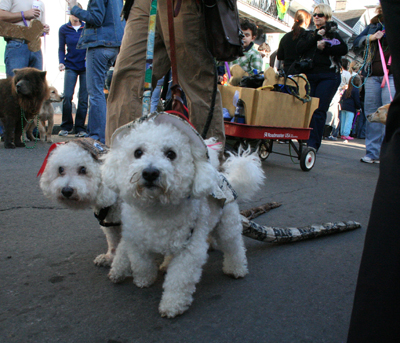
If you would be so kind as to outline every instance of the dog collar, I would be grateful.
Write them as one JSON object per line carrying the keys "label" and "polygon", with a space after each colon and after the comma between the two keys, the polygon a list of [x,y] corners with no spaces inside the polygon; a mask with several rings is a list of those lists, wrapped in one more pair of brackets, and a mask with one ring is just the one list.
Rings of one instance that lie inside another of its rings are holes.
{"label": "dog collar", "polygon": [[113,222],[110,223],[105,221],[106,216],[107,216],[111,206],[101,208],[99,212],[94,212],[94,215],[98,221],[101,226],[106,227],[118,226],[122,225],[121,222],[117,223],[113,223]]}

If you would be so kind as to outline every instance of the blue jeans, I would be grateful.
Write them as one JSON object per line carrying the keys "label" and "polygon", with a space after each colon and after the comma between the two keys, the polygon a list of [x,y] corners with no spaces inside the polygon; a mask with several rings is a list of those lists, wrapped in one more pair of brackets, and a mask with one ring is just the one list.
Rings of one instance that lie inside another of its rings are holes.
{"label": "blue jeans", "polygon": [[308,142],[307,141],[308,146],[312,147],[318,150],[321,145],[327,113],[332,100],[341,82],[341,77],[339,73],[330,73],[309,74],[307,77],[311,87],[311,96],[319,98],[319,107],[314,112],[309,126],[312,128]]}
{"label": "blue jeans", "polygon": [[360,115],[358,116],[357,127],[357,138],[361,139],[365,139],[366,122],[367,120],[365,116],[365,112],[363,109],[364,106],[362,102],[362,107]]}
{"label": "blue jeans", "polygon": [[344,136],[349,136],[351,131],[354,117],[354,113],[349,111],[342,110],[341,113],[341,129],[340,127],[341,135]]}
{"label": "blue jeans", "polygon": [[89,114],[87,130],[89,137],[98,140],[105,144],[106,106],[106,101],[104,92],[106,73],[113,64],[119,51],[119,48],[96,47],[94,48],[88,48],[86,56],[87,89],[89,97]]}
{"label": "blue jeans", "polygon": [[43,63],[42,54],[41,50],[34,52],[30,51],[27,44],[14,40],[10,40],[7,44],[5,52],[5,57],[6,73],[8,77],[14,76],[13,70],[22,68],[27,67],[32,67],[37,69],[42,70]]}
{"label": "blue jeans", "polygon": [[[381,88],[383,77],[375,76],[370,76],[365,83],[365,91],[364,108],[366,116],[373,113],[381,106],[391,102],[388,88],[386,83],[384,88]],[[379,159],[381,146],[385,133],[385,125],[380,123],[371,123],[366,120],[366,135],[365,139],[366,149],[366,156],[372,159]],[[389,75],[390,88],[393,97],[395,93],[395,89],[393,75]]]}
{"label": "blue jeans", "polygon": [[86,71],[77,71],[70,69],[65,69],[64,86],[64,95],[62,111],[62,122],[60,126],[62,130],[71,131],[73,127],[72,108],[72,101],[75,88],[78,77],[79,75],[79,84],[78,101],[78,105],[75,118],[75,134],[84,131],[85,133],[85,122],[87,113],[88,101],[88,95],[86,85]]}

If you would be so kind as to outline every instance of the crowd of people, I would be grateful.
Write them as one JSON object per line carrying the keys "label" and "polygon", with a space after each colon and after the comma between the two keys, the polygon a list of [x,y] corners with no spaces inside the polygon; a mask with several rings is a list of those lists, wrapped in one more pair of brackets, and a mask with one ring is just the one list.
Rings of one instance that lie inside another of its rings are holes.
{"label": "crowd of people", "polygon": [[[124,8],[126,22],[119,20],[124,1],[91,0],[86,10],[75,0],[66,0],[70,10],[69,22],[59,27],[59,70],[65,72],[62,117],[59,135],[64,136],[73,133],[78,137],[91,137],[108,144],[115,129],[128,122],[140,117],[146,57],[148,24],[150,0],[138,0],[128,8]],[[307,144],[317,152],[323,139],[336,140],[340,137],[346,141],[365,137],[366,153],[360,160],[366,163],[379,163],[379,154],[385,130],[383,124],[366,121],[365,116],[374,112],[381,106],[390,102],[390,89],[395,90],[390,67],[390,51],[386,40],[383,13],[378,5],[377,14],[366,28],[353,42],[354,50],[364,52],[364,63],[361,67],[345,58],[349,48],[339,34],[329,5],[317,4],[312,14],[303,8],[295,13],[293,29],[281,38],[278,50],[274,52],[275,64],[287,75],[305,73],[310,84],[311,96],[319,98],[319,105],[312,115],[310,126],[312,130]],[[184,5],[175,20],[176,51],[180,85],[187,96],[190,119],[199,132],[204,128],[209,112],[213,114],[209,134],[217,137],[224,143],[224,130],[222,116],[222,105],[219,93],[213,85],[216,79],[222,82],[226,64],[218,68],[218,78],[215,77],[215,62],[206,47],[207,43],[202,34],[204,20],[201,16],[195,21],[188,14],[201,11],[194,0]],[[257,26],[245,19],[242,23],[244,55],[228,65],[239,65],[247,75],[260,74],[265,68],[265,59],[271,51],[267,43],[262,44],[256,49]],[[160,9],[165,4],[159,4],[153,68],[154,80],[159,80],[153,98],[152,111],[156,108],[164,77],[170,69],[169,48],[166,11]],[[50,27],[44,22],[45,10],[43,3],[40,9],[32,8],[32,1],[12,0],[0,0],[0,19],[18,25],[27,25],[30,19],[40,19],[44,26],[43,34],[49,34]],[[42,69],[42,51],[30,52],[25,40],[8,38],[5,54],[6,76],[13,76],[13,69],[27,67]],[[106,73],[115,63],[115,68],[107,101],[103,92]],[[74,122],[72,114],[72,98],[79,78],[78,104]],[[186,51],[198,51],[191,58],[187,59]],[[198,37],[189,37],[186,33],[190,28]],[[386,63],[381,62],[380,45]],[[385,84],[384,75],[387,69],[389,75]],[[308,29],[312,20],[315,29]],[[87,112],[89,121],[85,127]]]}

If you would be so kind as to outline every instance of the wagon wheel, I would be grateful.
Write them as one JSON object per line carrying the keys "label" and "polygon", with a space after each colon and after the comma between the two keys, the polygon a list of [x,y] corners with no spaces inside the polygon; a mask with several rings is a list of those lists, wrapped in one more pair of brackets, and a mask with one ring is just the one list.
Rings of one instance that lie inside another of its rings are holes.
{"label": "wagon wheel", "polygon": [[303,171],[310,171],[313,167],[315,163],[316,159],[316,151],[315,149],[310,147],[306,147],[302,152],[301,154],[300,161],[300,166]]}
{"label": "wagon wheel", "polygon": [[264,140],[260,142],[259,149],[259,156],[262,161],[265,161],[269,156],[272,151],[273,141],[274,140]]}

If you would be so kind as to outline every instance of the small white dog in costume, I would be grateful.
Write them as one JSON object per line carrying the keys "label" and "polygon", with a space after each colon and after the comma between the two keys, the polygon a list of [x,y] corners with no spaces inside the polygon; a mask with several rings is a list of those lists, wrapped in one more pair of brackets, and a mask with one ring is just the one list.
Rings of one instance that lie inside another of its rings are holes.
{"label": "small white dog in costume", "polygon": [[94,259],[95,264],[105,266],[110,266],[116,251],[117,246],[120,240],[121,232],[121,206],[116,193],[102,183],[100,167],[101,161],[99,157],[108,152],[109,149],[101,143],[90,138],[83,138],[60,144],[54,144],[50,147],[49,152],[38,175],[42,175],[40,181],[40,186],[45,196],[69,208],[77,210],[91,207],[94,211],[97,218],[106,236],[108,244],[108,250],[106,254],[101,254]]}
{"label": "small white dog in costume", "polygon": [[200,279],[203,266],[207,258],[208,245],[207,240],[210,233],[217,243],[219,249],[224,253],[223,272],[236,278],[243,277],[248,273],[245,249],[242,237],[243,228],[235,193],[231,188],[229,181],[234,188],[247,191],[242,195],[249,196],[257,189],[264,179],[260,161],[257,155],[248,153],[241,157],[231,157],[225,165],[227,178],[216,169],[210,161],[206,144],[189,123],[175,116],[165,113],[158,113],[140,119],[118,129],[113,135],[110,152],[104,156],[104,163],[101,168],[104,182],[112,189],[117,192],[123,201],[122,208],[122,237],[109,274],[110,279],[116,283],[132,272],[133,282],[139,287],[149,287],[156,279],[158,271],[154,256],[159,254],[171,257],[168,266],[163,287],[164,291],[159,308],[161,315],[172,318],[186,311],[192,302],[195,285]]}

